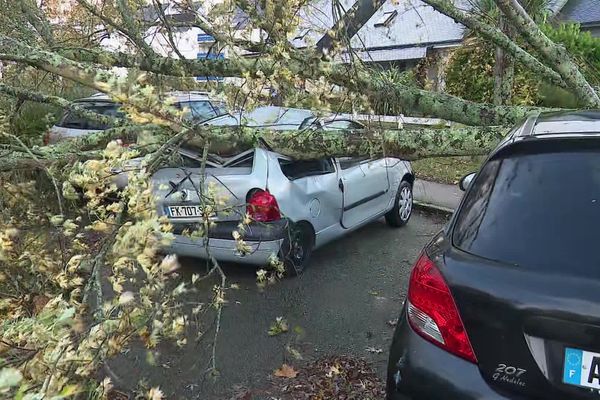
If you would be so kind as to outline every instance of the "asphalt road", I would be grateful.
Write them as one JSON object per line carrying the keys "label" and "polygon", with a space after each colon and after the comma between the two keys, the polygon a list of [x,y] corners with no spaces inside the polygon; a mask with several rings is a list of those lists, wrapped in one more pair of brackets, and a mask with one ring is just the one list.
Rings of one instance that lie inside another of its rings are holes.
{"label": "asphalt road", "polygon": [[[442,216],[416,210],[406,228],[390,229],[383,220],[369,225],[350,235],[315,252],[310,266],[301,277],[286,279],[261,291],[256,285],[254,267],[231,265],[223,267],[230,283],[237,283],[241,289],[227,291],[228,303],[224,310],[216,350],[216,362],[220,375],[215,382],[206,373],[211,351],[212,330],[196,345],[192,333],[188,344],[183,350],[168,344],[160,345],[158,363],[167,369],[148,366],[144,349],[134,347],[124,358],[111,362],[110,368],[119,376],[128,378],[120,383],[125,386],[134,384],[141,376],[153,385],[159,385],[169,398],[188,399],[216,399],[224,397],[241,387],[257,387],[282,363],[297,365],[303,361],[295,359],[286,348],[290,346],[301,354],[304,360],[328,354],[347,354],[363,357],[372,362],[383,378],[393,328],[387,323],[397,317],[406,292],[409,271],[422,247],[446,222]],[[204,268],[201,260],[187,259],[182,261],[181,279],[188,279],[191,274]],[[266,333],[277,317],[285,317],[290,327],[289,332],[273,337]],[[186,295],[188,301],[207,301],[208,289]],[[212,320],[202,322],[198,329],[206,330],[214,326]]]}

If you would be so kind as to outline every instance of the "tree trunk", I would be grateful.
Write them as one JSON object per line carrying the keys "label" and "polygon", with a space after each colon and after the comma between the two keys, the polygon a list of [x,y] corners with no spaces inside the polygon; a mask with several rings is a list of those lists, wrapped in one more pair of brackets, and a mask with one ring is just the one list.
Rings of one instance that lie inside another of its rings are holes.
{"label": "tree trunk", "polygon": [[497,5],[502,11],[508,20],[518,33],[546,60],[547,64],[560,74],[563,79],[574,92],[581,102],[583,106],[590,108],[596,108],[600,107],[600,97],[593,88],[582,73],[578,65],[574,62],[569,54],[563,46],[555,43],[546,36],[528,14],[517,0],[494,0]]}
{"label": "tree trunk", "polygon": [[[494,86],[493,103],[496,105],[511,105],[512,90],[514,79],[514,60],[508,52],[507,53],[503,47],[496,47],[495,53],[494,76]],[[499,27],[502,32],[512,39],[514,35],[511,28],[502,14],[499,18]]]}

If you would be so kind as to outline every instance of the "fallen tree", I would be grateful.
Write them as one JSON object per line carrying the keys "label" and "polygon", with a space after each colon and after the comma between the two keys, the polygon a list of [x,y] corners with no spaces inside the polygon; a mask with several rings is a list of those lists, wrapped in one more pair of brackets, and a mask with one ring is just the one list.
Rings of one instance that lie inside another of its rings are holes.
{"label": "fallen tree", "polygon": [[[149,6],[136,1],[114,0],[97,1],[79,0],[67,15],[47,5],[40,9],[34,0],[23,0],[18,8],[0,0],[0,56],[6,81],[1,83],[0,166],[0,290],[4,295],[0,302],[0,395],[12,397],[19,393],[41,397],[84,395],[101,399],[111,388],[110,380],[96,380],[100,367],[110,376],[109,359],[128,347],[135,336],[151,351],[161,340],[172,339],[182,346],[187,345],[186,328],[198,315],[213,321],[198,333],[198,341],[212,328],[213,349],[207,370],[217,373],[216,343],[226,291],[232,289],[217,261],[211,258],[206,275],[179,282],[172,279],[178,263],[174,257],[163,258],[158,252],[170,238],[171,225],[155,211],[149,177],[181,143],[197,145],[206,159],[209,152],[234,153],[260,145],[296,158],[393,156],[411,160],[428,157],[487,154],[517,120],[545,110],[537,108],[481,104],[384,78],[379,70],[357,61],[347,64],[335,63],[336,54],[353,51],[346,46],[350,38],[382,2],[358,4],[331,25],[317,45],[298,50],[289,42],[298,26],[297,14],[307,0],[227,1],[201,13],[192,2],[180,1],[179,6],[191,16],[182,22],[166,16],[158,1]],[[195,77],[236,78],[233,82],[203,85],[226,96],[232,108],[245,108],[268,102],[273,90],[284,104],[335,112],[341,103],[367,111],[380,102],[392,103],[403,112],[454,121],[451,126],[394,130],[372,128],[351,132],[315,130],[281,131],[243,127],[217,127],[189,122],[164,94],[173,89],[169,82],[195,87]],[[495,0],[515,34],[515,39],[448,0],[422,0],[429,5],[466,26],[548,82],[573,92],[585,107],[598,107],[598,96],[567,52],[544,36],[515,0]],[[113,128],[45,148],[26,141],[14,131],[11,121],[22,102],[40,102],[71,110],[86,118],[113,124]],[[73,104],[71,100],[18,80],[33,71],[107,94],[128,116],[118,121]],[[198,27],[215,38],[215,54],[226,49],[229,58],[183,59],[174,39],[179,29]],[[130,176],[128,188],[118,192],[109,177],[131,158],[145,156],[144,168]],[[201,305],[184,305],[179,296],[207,279],[215,283]],[[206,196],[206,217],[198,221],[200,238],[219,202]],[[244,11],[249,22],[242,32],[232,32],[234,10]],[[106,34],[118,41],[118,51],[99,46]],[[161,52],[152,46],[146,34],[150,28],[160,38]],[[127,149],[114,140],[126,137],[143,142]],[[275,259],[269,279],[275,281],[281,272]],[[148,6],[158,17],[154,21],[143,19]],[[146,394],[153,399],[163,397],[157,388]],[[259,40],[250,40],[253,28],[260,32]]]}

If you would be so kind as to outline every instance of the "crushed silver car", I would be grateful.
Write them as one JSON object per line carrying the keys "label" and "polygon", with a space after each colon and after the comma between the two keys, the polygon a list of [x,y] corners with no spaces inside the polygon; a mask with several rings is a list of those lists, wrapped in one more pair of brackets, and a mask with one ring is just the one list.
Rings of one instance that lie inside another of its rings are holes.
{"label": "crushed silver car", "polygon": [[[168,217],[174,227],[175,239],[166,252],[203,258],[213,257],[218,260],[259,265],[265,265],[276,255],[283,263],[287,274],[296,275],[302,272],[308,263],[313,250],[383,216],[390,226],[401,227],[409,221],[413,206],[412,192],[414,176],[409,162],[394,158],[328,158],[312,160],[295,160],[264,148],[257,148],[229,158],[210,156],[203,175],[201,167],[202,151],[184,150],[179,152],[182,161],[180,167],[160,169],[152,176],[159,213]],[[327,130],[327,124],[336,124],[330,129],[354,129],[362,127],[358,122],[303,115],[301,122],[285,124],[298,128],[303,123]],[[202,226],[204,208],[202,204],[215,199],[217,203],[209,217],[211,223],[205,238],[196,238],[189,234]],[[247,247],[241,250],[236,238],[239,224],[248,215],[251,220],[242,236]]]}

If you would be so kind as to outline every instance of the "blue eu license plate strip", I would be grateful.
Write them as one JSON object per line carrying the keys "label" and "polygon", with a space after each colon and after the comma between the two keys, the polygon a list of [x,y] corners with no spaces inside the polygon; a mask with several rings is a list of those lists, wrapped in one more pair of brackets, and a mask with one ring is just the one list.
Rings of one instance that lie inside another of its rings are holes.
{"label": "blue eu license plate strip", "polygon": [[600,389],[600,354],[567,347],[565,349],[565,353],[563,375],[563,382],[567,384],[596,389]]}

